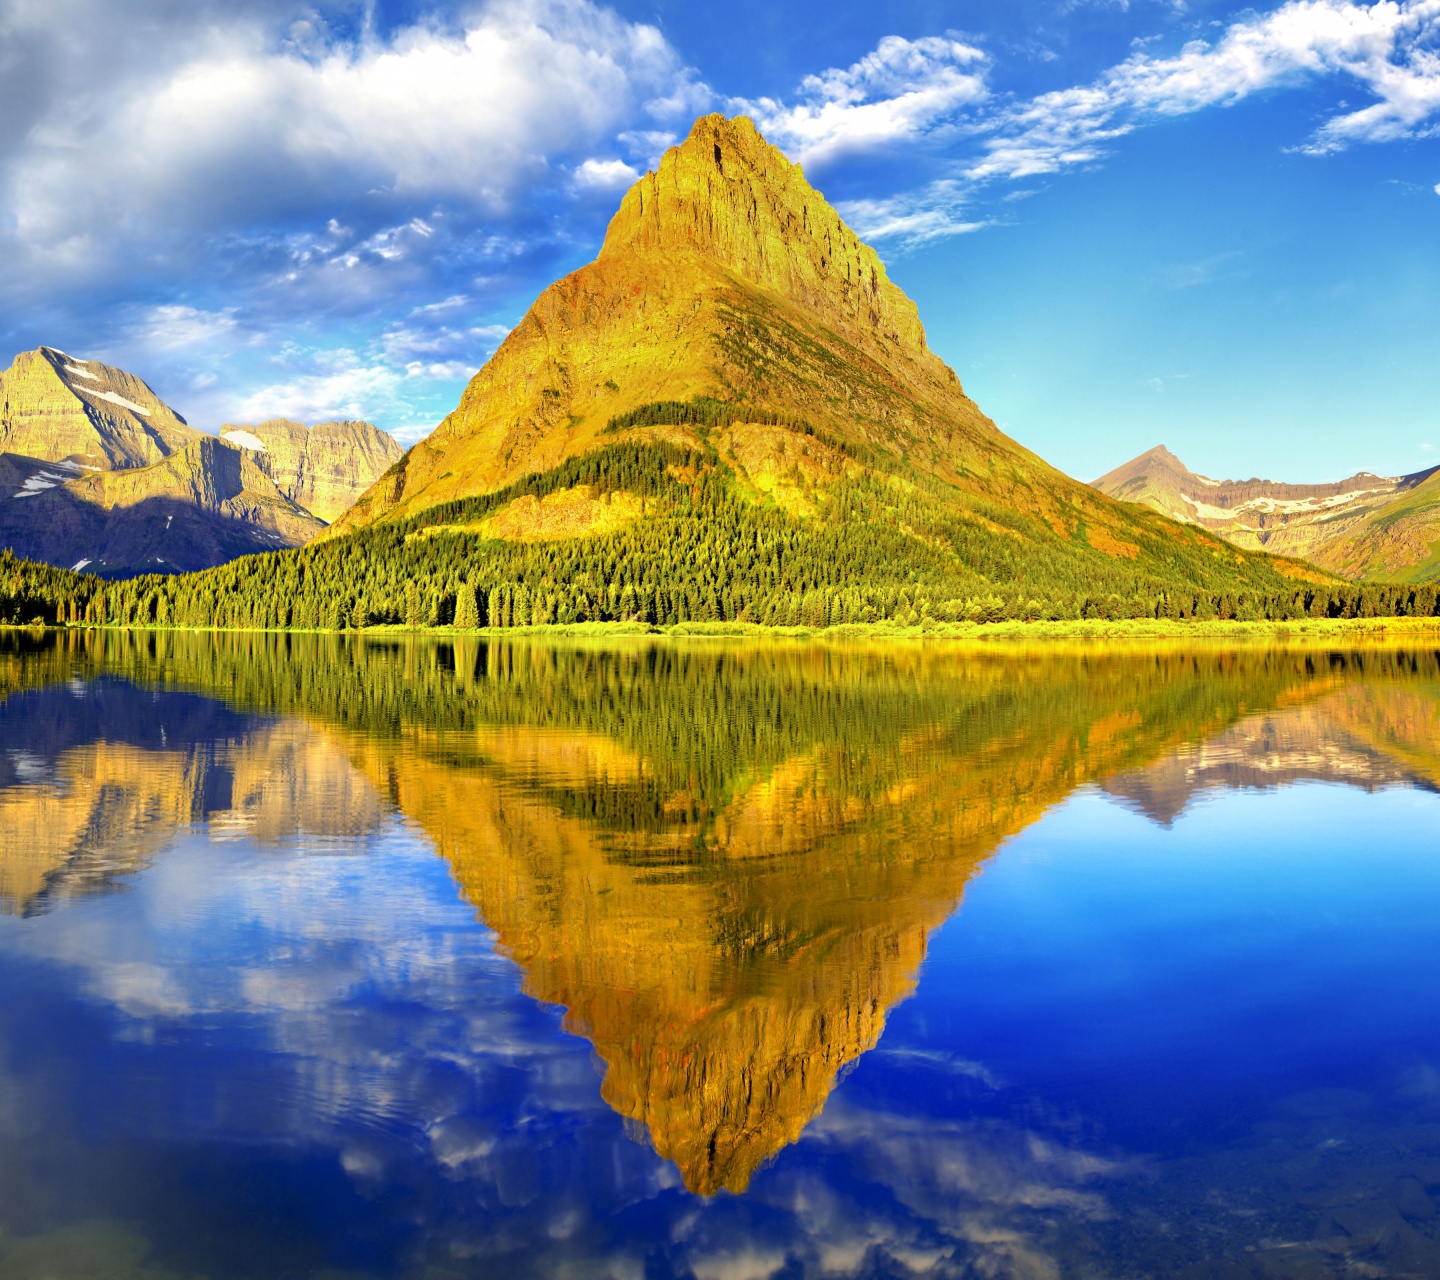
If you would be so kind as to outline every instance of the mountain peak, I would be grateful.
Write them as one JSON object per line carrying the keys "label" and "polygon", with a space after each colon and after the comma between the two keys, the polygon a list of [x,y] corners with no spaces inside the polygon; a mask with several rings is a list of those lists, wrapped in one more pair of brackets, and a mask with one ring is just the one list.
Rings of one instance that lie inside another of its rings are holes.
{"label": "mountain peak", "polygon": [[685,142],[665,152],[657,170],[646,174],[629,190],[610,225],[599,256],[601,262],[623,255],[664,256],[696,251],[750,283],[775,292],[852,333],[873,334],[916,351],[925,349],[924,331],[915,304],[888,280],[884,264],[805,178],[803,170],[762,137],[749,117],[714,114],[698,119]]}
{"label": "mountain peak", "polygon": [[0,372],[0,451],[58,464],[69,459],[88,469],[120,469],[148,466],[180,450],[199,435],[143,381],[124,371],[92,360],[83,360],[53,347],[43,346],[17,355],[9,368]]}

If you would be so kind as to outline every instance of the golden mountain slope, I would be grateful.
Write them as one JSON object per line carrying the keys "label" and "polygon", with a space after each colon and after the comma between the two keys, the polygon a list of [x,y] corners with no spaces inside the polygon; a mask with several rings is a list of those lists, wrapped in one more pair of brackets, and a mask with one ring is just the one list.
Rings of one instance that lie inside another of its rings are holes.
{"label": "golden mountain slope", "polygon": [[1192,472],[1162,445],[1093,481],[1094,488],[1118,500],[1139,503],[1181,522],[1199,525],[1241,547],[1307,559],[1344,577],[1425,582],[1440,578],[1440,559],[1432,548],[1440,541],[1440,468],[1397,477],[1382,477],[1366,471],[1334,483],[1305,485],[1257,479],[1218,481]]}
{"label": "golden mountain slope", "polygon": [[121,370],[93,361],[80,360],[44,346],[16,356],[10,368],[0,373],[0,451],[56,464],[71,463],[71,469],[104,470],[147,466],[172,454],[201,435],[153,393],[143,381]]}
{"label": "golden mountain slope", "polygon": [[251,451],[255,462],[287,498],[327,523],[337,518],[402,456],[402,450],[393,437],[365,421],[331,421],[309,426],[287,419],[273,419],[254,425],[227,424],[221,428],[221,438]]}
{"label": "golden mountain slope", "polygon": [[1313,556],[1314,562],[1332,571],[1352,578],[1417,583],[1440,582],[1440,469],[1405,477],[1406,482],[1385,504],[1366,512],[1353,524],[1322,544]]}
{"label": "golden mountain slope", "polygon": [[[1033,522],[1031,537],[1060,539],[1099,560],[1163,563],[1174,544],[1235,564],[1215,538],[1119,505],[1062,474],[1000,432],[965,394],[956,374],[928,348],[915,306],[888,278],[883,264],[785,157],[760,136],[748,118],[713,115],[697,120],[689,138],[627,192],[596,260],[547,288],[464,393],[459,407],[332,527],[329,537],[461,498],[493,492],[518,478],[624,438],[697,438],[695,427],[614,423],[629,413],[650,424],[681,423],[673,408],[698,397],[723,403],[722,431],[708,438],[743,493],[772,498],[800,518],[822,504],[832,481],[861,474],[878,476],[891,492],[925,490],[926,499],[1004,536],[994,518],[1018,513]],[[808,458],[810,474],[789,489],[776,478],[804,468],[786,452]],[[644,411],[669,402],[672,416]]]}

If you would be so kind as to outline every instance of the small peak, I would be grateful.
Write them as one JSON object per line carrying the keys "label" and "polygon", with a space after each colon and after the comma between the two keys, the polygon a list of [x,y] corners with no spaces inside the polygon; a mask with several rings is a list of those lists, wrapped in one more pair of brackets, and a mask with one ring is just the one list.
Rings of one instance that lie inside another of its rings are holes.
{"label": "small peak", "polygon": [[1187,471],[1185,464],[1162,443],[1135,458],[1136,462],[1151,460],[1165,463],[1178,470]]}

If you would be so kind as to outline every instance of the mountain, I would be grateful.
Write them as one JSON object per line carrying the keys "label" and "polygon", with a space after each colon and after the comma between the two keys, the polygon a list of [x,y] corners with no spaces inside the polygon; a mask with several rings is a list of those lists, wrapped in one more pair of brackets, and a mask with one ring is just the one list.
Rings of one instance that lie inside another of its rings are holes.
{"label": "mountain", "polygon": [[243,626],[334,628],[367,621],[511,626],[625,619],[665,624],[715,620],[815,626],[892,619],[913,623],[1006,617],[1285,616],[1327,606],[1334,578],[1302,563],[1242,552],[1206,531],[1109,498],[1061,473],[1002,433],[965,394],[956,375],[928,348],[915,306],[887,277],[882,262],[747,118],[704,117],[623,199],[596,260],[546,289],[431,436],[408,451],[312,545],[256,564],[110,595],[103,616],[140,617],[160,590],[171,618]]}
{"label": "mountain", "polygon": [[1440,467],[1399,477],[1382,477],[1366,471],[1330,484],[1299,485],[1267,480],[1219,481],[1192,472],[1162,445],[1093,481],[1094,488],[1118,500],[1139,503],[1182,522],[1201,526],[1242,547],[1308,559],[1342,576],[1403,581],[1440,580],[1440,558],[1433,547],[1440,538]]}
{"label": "mountain", "polygon": [[907,493],[1004,540],[1054,544],[1096,566],[1124,562],[1151,569],[1179,545],[1228,561],[1213,541],[1102,500],[1001,433],[964,393],[958,378],[928,347],[916,307],[888,278],[883,264],[781,153],[765,142],[748,119],[711,115],[628,192],[612,222],[597,260],[548,288],[465,391],[460,406],[347,513],[328,536],[412,516],[442,503],[489,494],[608,444],[668,442],[711,450],[740,493],[803,518],[822,514],[844,482],[881,480],[881,501],[893,511]]}
{"label": "mountain", "polygon": [[1407,476],[1387,504],[1365,513],[1348,528],[1339,531],[1317,550],[1314,561],[1327,569],[1351,578],[1413,583],[1440,583],[1440,468]]}
{"label": "mountain", "polygon": [[364,422],[325,422],[313,428],[284,420],[224,429],[223,441],[192,428],[142,381],[121,370],[45,347],[19,355],[0,377],[0,544],[28,558],[116,577],[143,572],[195,571],[253,553],[303,545],[400,457],[401,449],[389,435]]}
{"label": "mountain", "polygon": [[11,366],[0,374],[0,454],[14,454],[69,466],[68,470],[104,470],[147,466],[169,456],[200,436],[142,381],[121,370],[97,362],[75,359],[56,349],[43,347],[16,356]]}
{"label": "mountain", "polygon": [[323,521],[331,522],[348,509],[363,492],[400,459],[403,451],[393,437],[365,421],[331,421],[309,426],[287,419],[274,419],[254,425],[226,425],[221,428],[221,438],[254,452],[254,460],[285,496]]}
{"label": "mountain", "polygon": [[[282,494],[247,449],[196,432],[196,438],[160,462],[141,468],[74,474],[62,464],[0,456],[0,544],[29,559],[116,577],[146,572],[187,572],[211,567],[243,555],[301,545],[320,533],[325,524]],[[19,488],[11,488],[15,477],[29,473]]]}

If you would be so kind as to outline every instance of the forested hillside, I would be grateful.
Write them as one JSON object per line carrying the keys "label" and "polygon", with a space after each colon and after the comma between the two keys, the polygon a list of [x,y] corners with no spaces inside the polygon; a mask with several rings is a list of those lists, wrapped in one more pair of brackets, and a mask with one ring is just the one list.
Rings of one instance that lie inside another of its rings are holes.
{"label": "forested hillside", "polygon": [[[1434,587],[1389,588],[1289,579],[1266,557],[1246,556],[1202,533],[1177,537],[1162,518],[1136,509],[1135,537],[1153,546],[1154,560],[1107,559],[1104,576],[1084,554],[1022,516],[997,509],[987,524],[956,514],[918,489],[895,488],[870,477],[839,481],[820,514],[803,520],[746,496],[736,471],[701,445],[626,441],[522,480],[495,494],[439,506],[402,522],[386,522],[341,539],[237,561],[197,575],[144,576],[115,584],[6,558],[0,561],[0,613],[7,621],[54,620],[111,624],[340,630],[373,624],[516,627],[586,621],[630,620],[660,625],[711,620],[814,627],[888,619],[899,622],[1101,617],[1282,618],[1436,613]],[[503,540],[489,535],[515,507],[544,509],[558,501],[559,512],[599,530],[584,536]]]}

